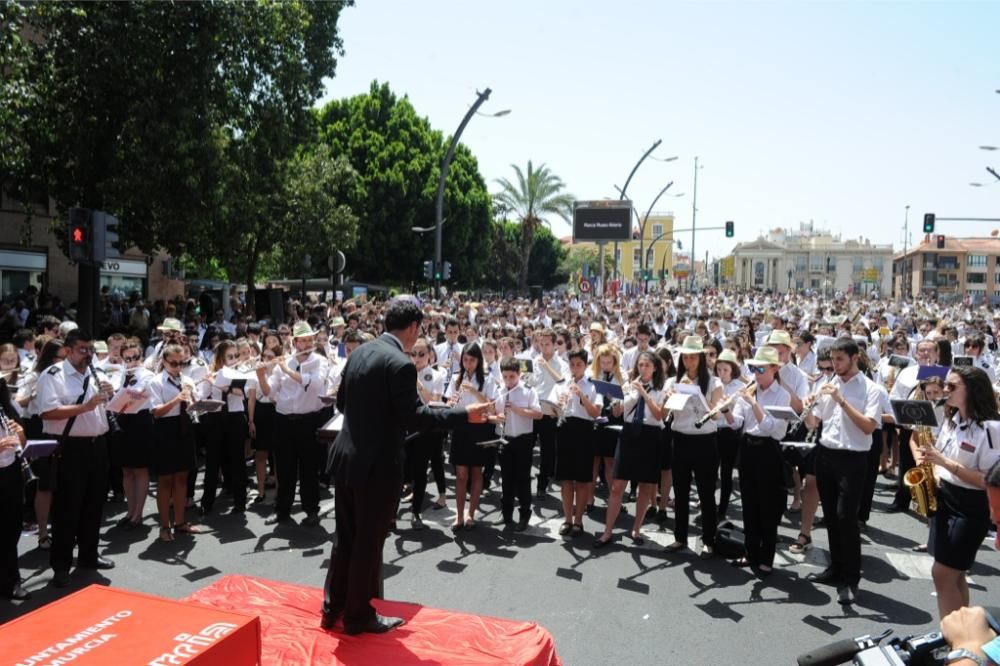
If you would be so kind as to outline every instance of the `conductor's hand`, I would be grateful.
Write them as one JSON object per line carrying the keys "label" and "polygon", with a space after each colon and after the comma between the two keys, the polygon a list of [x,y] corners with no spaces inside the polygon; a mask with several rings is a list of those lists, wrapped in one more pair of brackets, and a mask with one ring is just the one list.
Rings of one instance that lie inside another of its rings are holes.
{"label": "conductor's hand", "polygon": [[954,649],[965,648],[982,657],[981,646],[991,641],[996,635],[989,626],[984,608],[978,607],[963,607],[950,613],[942,619],[940,624],[942,632],[950,647]]}
{"label": "conductor's hand", "polygon": [[465,409],[470,423],[484,423],[487,419],[487,412],[492,408],[493,404],[492,402],[482,402],[468,405]]}

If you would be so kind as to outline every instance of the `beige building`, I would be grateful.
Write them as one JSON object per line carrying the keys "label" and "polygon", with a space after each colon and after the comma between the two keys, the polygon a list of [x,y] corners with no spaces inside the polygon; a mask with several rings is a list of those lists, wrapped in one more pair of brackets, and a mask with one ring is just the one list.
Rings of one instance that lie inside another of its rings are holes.
{"label": "beige building", "polygon": [[[59,246],[53,232],[55,206],[51,200],[33,203],[30,221],[26,222],[27,216],[22,203],[7,196],[0,187],[0,290],[3,298],[22,293],[29,285],[58,296],[67,304],[77,301],[78,271]],[[164,253],[145,255],[133,248],[127,251],[123,257],[109,260],[101,267],[100,284],[127,296],[136,290],[146,300],[169,299],[184,293],[184,281],[167,277],[166,267],[170,257]]]}
{"label": "beige building", "polygon": [[918,295],[933,296],[943,302],[956,302],[967,297],[971,304],[1000,304],[1000,238],[959,238],[943,236],[943,248],[938,247],[938,235],[926,235],[920,243],[895,256],[893,260],[893,296],[899,298]]}

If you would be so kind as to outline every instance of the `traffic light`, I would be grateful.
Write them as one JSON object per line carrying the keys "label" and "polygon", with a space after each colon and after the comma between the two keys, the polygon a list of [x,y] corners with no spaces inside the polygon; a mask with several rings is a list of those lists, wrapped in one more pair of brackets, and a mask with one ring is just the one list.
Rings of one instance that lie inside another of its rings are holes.
{"label": "traffic light", "polygon": [[734,237],[734,221],[727,221],[725,224],[725,235],[728,239]]}
{"label": "traffic light", "polygon": [[110,258],[120,257],[122,249],[117,229],[120,223],[116,217],[96,210],[93,217],[93,261],[102,262]]}
{"label": "traffic light", "polygon": [[443,280],[449,280],[451,277],[451,265],[449,261],[444,261],[443,264],[443,277],[442,275]]}
{"label": "traffic light", "polygon": [[937,235],[936,239],[936,243],[937,249],[945,249],[945,235]]}
{"label": "traffic light", "polygon": [[933,233],[935,229],[935,225],[936,217],[934,213],[924,213],[923,232],[927,234]]}
{"label": "traffic light", "polygon": [[67,227],[67,241],[68,255],[70,260],[77,263],[91,263],[93,259],[93,211],[88,209],[72,208],[69,212],[69,221]]}
{"label": "traffic light", "polygon": [[433,266],[434,262],[431,260],[427,260],[423,262],[423,277],[428,280],[433,279],[434,275],[434,270]]}

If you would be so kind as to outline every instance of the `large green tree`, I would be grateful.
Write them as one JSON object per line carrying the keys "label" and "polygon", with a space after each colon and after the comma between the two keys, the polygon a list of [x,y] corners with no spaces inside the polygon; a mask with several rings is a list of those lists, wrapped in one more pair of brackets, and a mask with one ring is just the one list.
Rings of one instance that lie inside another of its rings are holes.
{"label": "large green tree", "polygon": [[553,215],[558,215],[568,222],[571,218],[573,202],[573,196],[564,192],[564,182],[543,164],[536,169],[530,159],[524,172],[518,165],[511,165],[515,173],[514,183],[505,178],[496,180],[501,190],[494,195],[497,202],[515,217],[520,225],[520,258],[518,286],[522,290],[527,288],[531,254],[539,228]]}
{"label": "large green tree", "polygon": [[222,266],[251,282],[261,253],[277,249],[263,231],[286,223],[290,212],[287,197],[301,145],[314,135],[310,107],[323,91],[324,80],[335,74],[336,57],[342,50],[336,22],[350,0],[319,2],[291,0],[283,2],[7,2],[0,5],[0,100],[0,145],[3,149],[0,179],[16,193],[42,189],[54,197],[61,210],[75,205],[107,210],[121,217],[123,239],[148,252],[159,246],[203,262],[217,256]]}
{"label": "large green tree", "polygon": [[[334,153],[346,155],[358,171],[365,194],[364,202],[357,210],[360,219],[356,250],[348,256],[348,272],[357,279],[406,283],[420,279],[422,261],[434,258],[434,232],[416,234],[412,227],[430,228],[434,223],[434,201],[440,173],[440,163],[447,147],[443,134],[432,129],[428,120],[419,116],[406,97],[399,98],[385,83],[372,82],[369,93],[331,102],[318,113],[321,140],[330,146]],[[479,283],[484,266],[489,265],[493,234],[491,230],[491,200],[475,159],[466,146],[459,144],[450,166],[444,198],[443,258],[452,264],[453,283],[464,287]]]}

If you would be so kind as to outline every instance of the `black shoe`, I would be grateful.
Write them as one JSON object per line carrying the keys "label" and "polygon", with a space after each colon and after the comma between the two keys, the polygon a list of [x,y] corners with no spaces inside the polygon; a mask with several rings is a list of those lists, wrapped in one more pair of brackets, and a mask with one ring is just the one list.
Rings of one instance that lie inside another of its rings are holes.
{"label": "black shoe", "polygon": [[514,527],[514,531],[519,532],[525,532],[529,525],[529,518],[521,518]]}
{"label": "black shoe", "polygon": [[536,492],[535,498],[539,500],[543,500],[547,498],[547,494],[544,490],[540,489]]}
{"label": "black shoe", "polygon": [[51,582],[52,585],[57,588],[65,588],[69,587],[71,581],[69,571],[67,570],[60,570],[54,572]]}
{"label": "black shoe", "polygon": [[396,617],[387,617],[376,614],[368,623],[360,626],[355,626],[345,625],[345,633],[349,635],[356,635],[364,632],[377,634],[386,633],[404,624],[404,619]]}
{"label": "black shoe", "polygon": [[601,549],[607,546],[611,543],[611,538],[605,540],[599,537],[594,540],[592,545],[593,549]]}
{"label": "black shoe", "polygon": [[7,598],[12,600],[21,601],[29,599],[32,595],[19,584],[15,584],[11,590],[2,595]]}
{"label": "black shoe", "polygon": [[414,516],[411,518],[410,525],[411,529],[415,531],[420,531],[426,529],[426,527],[422,520],[420,516]]}
{"label": "black shoe", "polygon": [[98,556],[94,562],[78,562],[77,568],[103,570],[109,570],[115,568],[115,563],[111,560],[104,557]]}
{"label": "black shoe", "polygon": [[505,517],[502,519],[502,523],[505,529],[512,528],[515,524],[513,517]]}
{"label": "black shoe", "polygon": [[667,513],[665,509],[660,509],[656,512],[655,521],[662,524],[662,523],[666,522],[667,518]]}
{"label": "black shoe", "polygon": [[867,521],[860,521],[859,519],[858,523],[859,531],[862,533],[867,533],[868,531],[868,526]]}
{"label": "black shoe", "polygon": [[229,515],[245,515],[246,511],[246,507],[240,507],[236,506],[231,508]]}
{"label": "black shoe", "polygon": [[316,526],[320,524],[320,518],[318,513],[310,513],[302,520],[301,525],[309,527]]}
{"label": "black shoe", "polygon": [[850,605],[854,603],[855,598],[853,586],[841,585],[837,587],[838,597],[838,603],[845,605]]}
{"label": "black shoe", "polygon": [[342,615],[342,611],[336,610],[337,611],[326,612],[322,612],[320,625],[323,630],[332,630]]}
{"label": "black shoe", "polygon": [[265,519],[264,524],[268,526],[276,525],[280,523],[287,523],[292,521],[290,515],[282,513],[274,513],[269,516]]}
{"label": "black shoe", "polygon": [[838,578],[837,574],[832,569],[828,568],[821,572],[817,573],[811,573],[806,576],[806,580],[818,584],[833,584],[837,582]]}
{"label": "black shoe", "polygon": [[127,528],[132,521],[128,516],[123,517],[123,518],[116,522],[115,526],[118,528]]}
{"label": "black shoe", "polygon": [[906,512],[909,506],[899,504],[894,502],[885,508],[885,513],[899,513]]}

